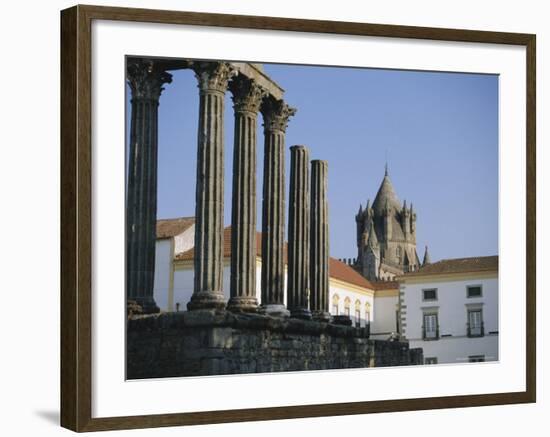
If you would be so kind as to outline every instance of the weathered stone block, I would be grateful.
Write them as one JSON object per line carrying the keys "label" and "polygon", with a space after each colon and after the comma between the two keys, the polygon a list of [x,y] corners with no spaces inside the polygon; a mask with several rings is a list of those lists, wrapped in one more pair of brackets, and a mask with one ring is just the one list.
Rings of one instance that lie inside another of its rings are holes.
{"label": "weathered stone block", "polygon": [[422,364],[422,349],[410,350],[407,342],[395,342],[370,340],[364,336],[365,331],[354,327],[329,324],[297,319],[279,319],[259,314],[232,314],[225,311],[195,310],[190,312],[172,313],[135,317],[128,321],[128,335],[127,374],[130,379],[175,376],[219,375],[258,372],[291,371]]}

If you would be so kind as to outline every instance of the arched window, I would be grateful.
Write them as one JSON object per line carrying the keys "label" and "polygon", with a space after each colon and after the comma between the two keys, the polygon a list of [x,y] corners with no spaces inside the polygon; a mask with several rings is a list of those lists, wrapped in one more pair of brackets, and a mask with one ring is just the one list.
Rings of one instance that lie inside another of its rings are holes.
{"label": "arched window", "polygon": [[402,262],[402,249],[399,245],[396,249],[396,252],[397,262],[400,263]]}
{"label": "arched window", "polygon": [[365,323],[366,325],[370,324],[371,314],[371,307],[369,302],[368,301],[365,305]]}
{"label": "arched window", "polygon": [[339,315],[339,298],[338,294],[334,294],[332,298],[332,315],[335,316]]}
{"label": "arched window", "polygon": [[350,311],[351,301],[349,297],[346,297],[344,303],[344,315],[350,317]]}
{"label": "arched window", "polygon": [[361,302],[357,299],[355,302],[355,325],[356,327],[360,327],[361,325]]}

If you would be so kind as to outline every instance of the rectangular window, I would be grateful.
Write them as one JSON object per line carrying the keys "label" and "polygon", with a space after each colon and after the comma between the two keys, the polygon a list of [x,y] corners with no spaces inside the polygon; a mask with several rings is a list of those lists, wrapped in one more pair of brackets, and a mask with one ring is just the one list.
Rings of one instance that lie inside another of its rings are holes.
{"label": "rectangular window", "polygon": [[472,363],[477,362],[485,362],[485,356],[483,355],[474,355],[468,357],[468,361]]}
{"label": "rectangular window", "polygon": [[360,310],[356,310],[355,313],[355,325],[356,327],[360,327],[361,325],[361,321]]}
{"label": "rectangular window", "polygon": [[438,314],[424,314],[424,332],[423,339],[436,339],[439,337],[438,318]]}
{"label": "rectangular window", "polygon": [[426,357],[425,360],[425,364],[429,365],[434,364],[438,364],[438,360],[437,357]]}
{"label": "rectangular window", "polygon": [[350,309],[351,308],[347,307],[345,309],[345,315],[349,317],[350,315]]}
{"label": "rectangular window", "polygon": [[424,289],[426,290],[422,290],[423,300],[424,301],[433,301],[437,300],[437,289]]}
{"label": "rectangular window", "polygon": [[468,286],[467,289],[467,297],[470,298],[482,297],[482,287],[480,286]]}
{"label": "rectangular window", "polygon": [[483,310],[479,309],[474,310],[468,310],[468,336],[473,337],[479,337],[484,335],[483,328],[482,311]]}

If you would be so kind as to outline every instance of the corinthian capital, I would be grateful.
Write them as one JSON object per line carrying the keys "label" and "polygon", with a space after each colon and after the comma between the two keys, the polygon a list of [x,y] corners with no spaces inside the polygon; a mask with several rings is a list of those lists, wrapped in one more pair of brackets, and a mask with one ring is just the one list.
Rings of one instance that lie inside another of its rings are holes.
{"label": "corinthian capital", "polygon": [[152,99],[158,102],[160,95],[164,89],[163,84],[172,82],[172,75],[167,72],[153,60],[132,58],[127,61],[127,79],[132,91],[132,98]]}
{"label": "corinthian capital", "polygon": [[236,69],[230,63],[218,62],[198,61],[200,62],[194,62],[191,66],[198,81],[198,86],[201,91],[210,91],[225,92],[227,89],[229,80],[236,74]]}
{"label": "corinthian capital", "polygon": [[242,75],[239,75],[230,82],[229,87],[233,95],[232,97],[234,104],[234,108],[236,112],[241,112],[245,111],[254,113],[255,114],[259,111],[263,98],[267,95],[267,91],[256,83],[255,81],[247,78]]}
{"label": "corinthian capital", "polygon": [[289,118],[295,114],[297,110],[291,107],[282,100],[278,100],[272,97],[269,97],[262,102],[261,111],[264,118],[264,131],[270,131],[279,130],[285,133]]}

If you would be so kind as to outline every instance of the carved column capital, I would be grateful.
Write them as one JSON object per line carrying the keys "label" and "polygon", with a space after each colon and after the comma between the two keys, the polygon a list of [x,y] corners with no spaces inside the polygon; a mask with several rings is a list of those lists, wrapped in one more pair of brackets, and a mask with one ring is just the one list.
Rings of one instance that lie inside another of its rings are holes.
{"label": "carved column capital", "polygon": [[289,118],[297,113],[297,109],[291,107],[282,100],[278,100],[271,97],[263,100],[261,107],[261,111],[264,118],[264,131],[278,131],[285,132],[288,124]]}
{"label": "carved column capital", "polygon": [[225,93],[228,87],[228,82],[237,72],[234,66],[228,63],[218,62],[201,61],[197,62],[193,62],[191,66],[198,81],[198,86],[201,92],[216,92]]}
{"label": "carved column capital", "polygon": [[132,91],[132,99],[146,99],[153,100],[158,102],[161,94],[164,89],[163,84],[172,82],[172,75],[166,71],[153,60],[145,59],[136,59],[132,58],[127,61],[127,79]]}
{"label": "carved column capital", "polygon": [[235,112],[248,112],[257,114],[260,109],[260,106],[264,98],[269,93],[264,88],[258,85],[256,81],[247,78],[242,75],[238,75],[229,83],[229,88],[232,93],[232,99],[234,103],[234,108]]}

